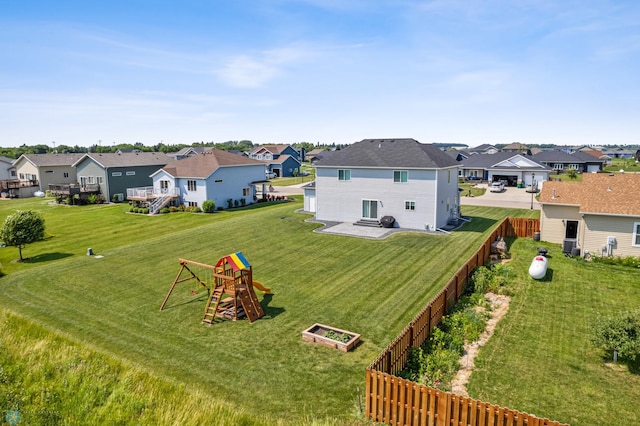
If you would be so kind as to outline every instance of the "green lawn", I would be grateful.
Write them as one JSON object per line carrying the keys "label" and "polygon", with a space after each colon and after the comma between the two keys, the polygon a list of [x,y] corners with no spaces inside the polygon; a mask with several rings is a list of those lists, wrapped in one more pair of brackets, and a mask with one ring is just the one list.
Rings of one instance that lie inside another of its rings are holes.
{"label": "green lawn", "polygon": [[[221,212],[211,215],[179,213],[150,217],[125,214],[126,205],[71,207],[53,205],[43,198],[0,201],[0,220],[17,209],[36,209],[44,215],[48,238],[23,250],[30,262],[16,263],[18,252],[13,246],[0,249],[0,270],[6,275],[0,279],[0,403],[7,397],[7,378],[19,377],[25,382],[12,388],[25,414],[30,400],[62,410],[62,419],[82,423],[92,418],[142,424],[227,422],[233,424],[312,423],[330,424],[359,423],[359,394],[363,392],[365,368],[433,296],[457,268],[478,246],[489,229],[505,216],[536,214],[530,211],[464,207],[464,213],[473,217],[472,222],[448,237],[401,233],[384,240],[366,240],[311,232],[318,224],[303,222],[309,216],[295,212],[302,204],[299,196],[295,202]],[[586,263],[564,257],[557,246],[520,239],[513,241],[510,282],[515,292],[508,315],[499,323],[495,335],[481,351],[469,387],[471,397],[576,425],[622,425],[639,424],[640,369],[606,364],[601,353],[589,344],[590,325],[596,316],[638,306],[640,299],[640,270]],[[253,324],[243,321],[201,325],[205,294],[191,297],[189,284],[179,285],[164,312],[157,310],[178,271],[180,257],[211,264],[233,251],[242,251],[253,266],[255,279],[272,288],[274,296],[260,296],[267,316]],[[317,321],[362,334],[363,344],[348,354],[302,342],[301,331]],[[549,246],[551,280],[531,281],[526,272],[537,245]],[[102,259],[85,255],[90,246]]]}
{"label": "green lawn", "polygon": [[634,159],[612,158],[612,165],[605,167],[605,172],[612,172],[616,173],[622,170],[629,172],[640,172],[640,163],[636,163]]}
{"label": "green lawn", "polygon": [[[633,367],[631,373],[626,365],[611,366],[603,360],[603,354],[590,344],[591,325],[598,316],[639,307],[640,299],[640,270],[585,262],[563,256],[559,246],[537,243],[529,239],[517,239],[510,249],[512,253],[510,284],[515,289],[508,314],[499,324],[494,335],[480,353],[475,362],[477,368],[471,377],[469,390],[472,397],[571,424],[621,426],[640,424],[640,366]],[[526,272],[539,244],[549,248],[549,271],[553,277],[544,281],[533,281]]]}
{"label": "green lawn", "polygon": [[[302,206],[300,196],[293,202],[210,214],[175,213],[150,217],[125,214],[126,205],[71,207],[52,205],[44,199],[9,200],[0,203],[0,219],[18,209],[36,209],[43,213],[49,237],[44,241],[27,246],[23,253],[30,262],[12,263],[18,254],[15,247],[0,248],[1,269],[6,275],[0,281],[0,307],[70,339],[74,343],[160,379],[197,388],[209,398],[264,418],[301,422],[313,419],[342,422],[358,418],[358,394],[363,392],[365,368],[443,286],[460,264],[454,259],[465,259],[475,251],[487,232],[505,216],[536,214],[527,210],[510,210],[485,207],[465,208],[464,213],[473,217],[472,222],[450,236],[401,233],[381,241],[312,233],[320,225],[303,221],[309,216],[294,212]],[[191,297],[189,284],[179,285],[164,312],[158,309],[179,269],[178,257],[211,264],[224,255],[241,250],[253,266],[254,278],[273,290],[273,296],[259,295],[267,316],[251,325],[246,321],[218,323],[212,326],[200,324],[206,296]],[[354,352],[344,353],[303,342],[300,332],[317,321],[362,334],[362,343]],[[86,256],[88,247],[103,258]]]}

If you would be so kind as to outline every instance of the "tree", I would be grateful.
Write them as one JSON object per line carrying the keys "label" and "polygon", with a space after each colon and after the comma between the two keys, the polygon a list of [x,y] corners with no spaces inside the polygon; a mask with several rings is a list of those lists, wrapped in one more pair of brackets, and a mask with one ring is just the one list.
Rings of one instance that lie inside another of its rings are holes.
{"label": "tree", "polygon": [[0,233],[0,238],[6,246],[16,246],[19,250],[19,260],[23,262],[22,250],[26,245],[43,239],[45,230],[44,224],[44,220],[39,213],[30,210],[26,211],[17,210],[14,214],[8,216],[5,220]]}
{"label": "tree", "polygon": [[576,179],[577,177],[577,173],[575,169],[569,169],[567,172],[567,176],[572,180]]}
{"label": "tree", "polygon": [[614,360],[619,357],[620,359],[630,361],[635,361],[640,354],[640,310],[625,312],[609,317],[601,318],[594,325],[594,333],[591,340],[594,345],[604,350],[612,355]]}

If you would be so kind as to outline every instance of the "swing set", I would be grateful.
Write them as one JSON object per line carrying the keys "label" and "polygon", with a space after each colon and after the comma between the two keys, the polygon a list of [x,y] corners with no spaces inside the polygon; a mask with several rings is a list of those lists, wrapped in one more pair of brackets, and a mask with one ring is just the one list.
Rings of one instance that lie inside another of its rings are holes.
{"label": "swing set", "polygon": [[215,266],[184,259],[179,259],[181,267],[168,292],[160,308],[162,311],[177,284],[193,280],[192,295],[196,295],[201,288],[205,288],[208,294],[207,301],[202,322],[212,324],[216,318],[235,320],[246,316],[248,320],[252,322],[264,316],[264,312],[257,298],[254,287],[266,294],[271,294],[271,289],[252,279],[252,267],[240,251],[220,258]]}

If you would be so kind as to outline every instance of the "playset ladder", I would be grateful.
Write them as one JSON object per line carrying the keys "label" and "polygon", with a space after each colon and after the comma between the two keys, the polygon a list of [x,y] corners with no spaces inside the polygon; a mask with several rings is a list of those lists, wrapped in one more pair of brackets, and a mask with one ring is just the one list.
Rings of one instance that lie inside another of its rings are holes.
{"label": "playset ladder", "polygon": [[224,286],[217,286],[211,294],[208,300],[204,315],[202,321],[206,323],[213,324],[219,304],[224,291]]}
{"label": "playset ladder", "polygon": [[246,285],[244,289],[239,292],[239,298],[241,302],[243,308],[249,322],[252,322],[264,316],[264,312],[258,300],[252,285]]}

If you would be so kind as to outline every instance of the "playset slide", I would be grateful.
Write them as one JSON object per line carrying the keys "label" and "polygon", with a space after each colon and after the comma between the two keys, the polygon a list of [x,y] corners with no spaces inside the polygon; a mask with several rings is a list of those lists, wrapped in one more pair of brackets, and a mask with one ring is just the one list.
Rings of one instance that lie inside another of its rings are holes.
{"label": "playset slide", "polygon": [[257,281],[253,281],[252,283],[254,287],[263,292],[266,294],[272,294],[270,288],[264,287],[261,283]]}

